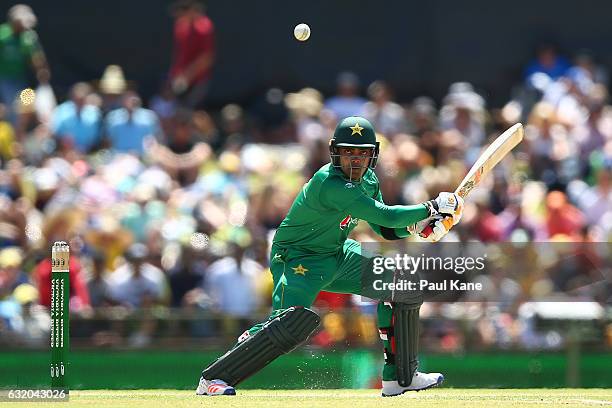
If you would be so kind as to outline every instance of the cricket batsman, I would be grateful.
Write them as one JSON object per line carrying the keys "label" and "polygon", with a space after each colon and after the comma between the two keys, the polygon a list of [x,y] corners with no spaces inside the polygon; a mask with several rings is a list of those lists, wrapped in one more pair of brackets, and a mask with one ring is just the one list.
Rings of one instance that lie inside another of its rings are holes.
{"label": "cricket batsman", "polygon": [[[379,153],[379,147],[373,127],[366,119],[359,117],[347,117],[338,124],[329,145],[331,162],[317,171],[298,194],[289,212],[275,233],[270,256],[270,267],[273,278],[273,310],[267,321],[256,325],[242,334],[234,347],[203,370],[196,393],[200,395],[235,395],[235,386],[264,367],[279,356],[289,352],[305,341],[316,329],[320,321],[319,316],[309,308],[321,290],[339,293],[362,294],[362,275],[371,259],[362,255],[360,243],[347,238],[360,219],[366,221],[377,234],[388,240],[402,239],[412,234],[420,234],[429,225],[433,230],[425,239],[432,242],[438,241],[460,220],[463,209],[463,199],[454,193],[443,192],[435,199],[421,204],[405,206],[389,206],[384,204],[377,177],[374,172]],[[440,384],[444,378],[441,373],[423,373],[418,371],[419,313],[423,296],[415,296],[413,301],[392,302],[380,301],[377,308],[378,326],[384,349],[384,359],[382,396],[396,396],[408,391],[423,390]]]}

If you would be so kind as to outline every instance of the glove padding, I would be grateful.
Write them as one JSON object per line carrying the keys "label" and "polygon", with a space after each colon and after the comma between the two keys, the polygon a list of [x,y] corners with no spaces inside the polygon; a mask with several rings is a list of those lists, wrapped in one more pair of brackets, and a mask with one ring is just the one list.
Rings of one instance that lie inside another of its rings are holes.
{"label": "glove padding", "polygon": [[441,218],[441,216],[437,215],[435,216],[431,216],[420,221],[412,225],[407,227],[408,232],[412,235],[416,235],[421,236],[424,230],[428,229],[428,227],[433,228],[429,226],[434,221]]}
{"label": "glove padding", "polygon": [[456,225],[461,219],[464,206],[464,201],[457,193],[441,192],[436,199],[428,201],[425,204],[429,211],[430,216],[443,215],[447,215],[452,216],[453,224],[451,225]]}
{"label": "glove padding", "polygon": [[[428,219],[430,221],[418,232],[418,236],[423,240],[429,242],[436,242],[443,238],[447,234],[454,224],[453,223],[453,217],[449,216],[443,217],[439,215]],[[424,220],[414,225],[416,226],[426,220]],[[408,230],[410,231],[410,226]]]}

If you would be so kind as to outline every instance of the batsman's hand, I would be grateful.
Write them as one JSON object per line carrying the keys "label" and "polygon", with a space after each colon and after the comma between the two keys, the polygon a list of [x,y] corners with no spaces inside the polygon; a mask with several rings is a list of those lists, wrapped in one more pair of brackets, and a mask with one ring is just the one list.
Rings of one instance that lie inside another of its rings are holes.
{"label": "batsman's hand", "polygon": [[453,218],[450,216],[442,216],[438,215],[430,219],[425,219],[430,221],[418,234],[421,239],[428,242],[436,242],[443,238],[449,231],[453,225]]}
{"label": "batsman's hand", "polygon": [[408,232],[412,235],[416,235],[421,236],[421,233],[429,227],[430,223],[432,223],[436,218],[441,218],[441,216],[437,215],[435,216],[431,216],[420,221],[414,224],[407,227]]}
{"label": "batsman's hand", "polygon": [[440,215],[447,216],[452,216],[452,225],[456,225],[461,219],[464,207],[464,201],[457,193],[441,192],[436,199],[429,201],[425,203],[430,213],[430,216]]}

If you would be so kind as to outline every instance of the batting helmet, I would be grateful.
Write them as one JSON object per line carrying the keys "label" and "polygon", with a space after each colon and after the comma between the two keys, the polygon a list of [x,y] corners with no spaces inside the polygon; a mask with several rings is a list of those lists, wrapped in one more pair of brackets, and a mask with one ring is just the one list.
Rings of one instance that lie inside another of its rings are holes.
{"label": "batting helmet", "polygon": [[337,126],[329,145],[331,161],[334,167],[340,167],[340,155],[338,151],[338,147],[347,147],[368,148],[372,148],[372,153],[369,158],[368,168],[375,169],[379,153],[379,143],[376,139],[376,135],[370,122],[364,118],[355,116],[344,118]]}

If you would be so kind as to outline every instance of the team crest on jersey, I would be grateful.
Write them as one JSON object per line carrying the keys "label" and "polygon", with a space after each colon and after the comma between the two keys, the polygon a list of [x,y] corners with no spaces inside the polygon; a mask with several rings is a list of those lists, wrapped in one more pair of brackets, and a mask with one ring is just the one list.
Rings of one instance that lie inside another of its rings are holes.
{"label": "team crest on jersey", "polygon": [[355,218],[352,218],[350,214],[349,214],[340,222],[339,227],[342,230],[344,230],[352,224],[356,224],[355,225],[359,222],[359,219]]}

